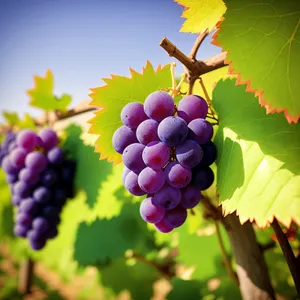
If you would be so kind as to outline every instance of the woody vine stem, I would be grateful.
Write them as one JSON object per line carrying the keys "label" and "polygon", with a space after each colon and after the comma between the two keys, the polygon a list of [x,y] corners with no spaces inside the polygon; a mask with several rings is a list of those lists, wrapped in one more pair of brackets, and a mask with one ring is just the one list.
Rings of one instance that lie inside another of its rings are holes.
{"label": "woody vine stem", "polygon": [[[166,37],[161,40],[160,45],[170,56],[175,58],[184,65],[189,86],[188,94],[192,94],[194,83],[199,80],[209,107],[208,117],[217,122],[212,125],[218,125],[218,120],[211,105],[211,101],[207,92],[201,76],[207,73],[223,67],[227,65],[225,62],[226,52],[222,52],[206,60],[197,60],[196,57],[198,51],[203,41],[208,36],[208,32],[206,29],[203,33],[199,34],[190,52],[189,56],[186,55],[180,50],[169,40]],[[290,270],[298,293],[300,296],[300,268],[297,264],[296,259],[288,240],[283,232],[275,217],[273,222],[271,225],[276,235]]]}

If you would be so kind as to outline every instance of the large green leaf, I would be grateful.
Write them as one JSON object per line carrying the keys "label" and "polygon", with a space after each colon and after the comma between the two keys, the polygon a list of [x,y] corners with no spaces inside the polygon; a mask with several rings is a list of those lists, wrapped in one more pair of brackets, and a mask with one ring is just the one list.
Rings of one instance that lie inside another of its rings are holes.
{"label": "large green leaf", "polygon": [[181,6],[185,7],[182,17],[187,19],[183,24],[180,31],[185,32],[198,33],[203,32],[207,29],[210,31],[214,29],[216,25],[219,21],[226,10],[226,7],[223,0],[203,0],[199,1],[189,0],[174,0]]}
{"label": "large green leaf", "polygon": [[65,111],[70,104],[72,100],[70,95],[64,93],[59,99],[53,94],[54,84],[54,79],[51,70],[47,70],[46,77],[34,76],[35,87],[27,91],[27,93],[30,97],[30,105],[48,111],[54,110]]}
{"label": "large green leaf", "polygon": [[218,82],[213,93],[213,105],[219,115],[219,128],[215,140],[218,151],[218,157],[217,161],[218,169],[217,183],[220,200],[225,213],[237,212],[242,223],[248,220],[255,221],[262,228],[272,221],[275,215],[284,225],[289,226],[292,219],[300,224],[300,163],[299,159],[300,141],[299,135],[300,129],[300,124],[288,124],[282,114],[266,115],[265,111],[256,100],[254,94],[245,92],[246,86],[236,86],[236,80],[227,80]]}
{"label": "large green leaf", "polygon": [[300,115],[300,103],[299,99],[300,91],[299,77],[300,61],[299,57],[300,49],[300,1],[294,0],[275,1],[273,0],[226,0],[227,11],[224,16],[225,20],[221,23],[220,27],[215,36],[215,44],[221,46],[224,51],[228,51],[226,62],[230,63],[233,73],[239,74],[238,84],[247,83],[247,91],[254,92],[259,95],[259,102],[266,107],[268,113],[280,112],[284,111],[285,116],[289,122],[298,122]]}
{"label": "large green leaf", "polygon": [[100,111],[96,112],[96,116],[88,122],[92,124],[89,132],[100,136],[96,142],[96,151],[101,153],[100,159],[106,159],[115,163],[122,162],[121,155],[116,152],[112,145],[112,137],[116,129],[122,125],[120,114],[123,107],[130,102],[138,102],[143,103],[149,94],[162,88],[169,88],[172,84],[170,65],[166,65],[162,69],[159,65],[156,71],[148,61],[141,74],[131,69],[131,78],[120,76],[112,75],[112,78],[107,78],[103,79],[107,85],[101,87],[92,89],[91,99],[92,97],[91,105],[100,107]]}

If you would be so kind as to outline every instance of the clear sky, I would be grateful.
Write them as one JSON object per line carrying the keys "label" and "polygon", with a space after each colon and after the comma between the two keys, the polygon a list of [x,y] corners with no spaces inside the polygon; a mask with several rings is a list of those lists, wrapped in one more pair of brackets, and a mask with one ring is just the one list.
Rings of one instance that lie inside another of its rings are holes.
{"label": "clear sky", "polygon": [[[165,35],[182,50],[188,53],[197,35],[178,32],[184,20],[181,16],[183,8],[171,0],[0,0],[0,111],[16,111],[22,114],[28,112],[36,116],[40,114],[40,110],[29,107],[26,91],[33,87],[33,75],[45,75],[47,68],[51,69],[54,75],[55,93],[59,96],[63,93],[71,94],[73,98],[73,105],[82,100],[88,99],[89,89],[103,84],[100,78],[115,74],[129,76],[129,66],[140,72],[148,59],[156,69],[158,64],[164,64],[174,61],[158,44]],[[211,36],[205,42],[199,54],[202,59],[221,52],[219,48],[210,44]]]}

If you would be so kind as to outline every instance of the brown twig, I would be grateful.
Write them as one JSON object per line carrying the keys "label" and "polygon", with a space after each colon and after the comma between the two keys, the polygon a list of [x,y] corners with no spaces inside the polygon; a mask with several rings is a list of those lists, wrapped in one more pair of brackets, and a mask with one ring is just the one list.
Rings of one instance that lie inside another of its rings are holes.
{"label": "brown twig", "polygon": [[189,55],[191,59],[196,60],[196,57],[198,50],[200,47],[205,38],[207,37],[209,33],[207,29],[203,32],[204,33],[199,34],[191,50],[190,55]]}
{"label": "brown twig", "polygon": [[225,51],[206,60],[194,60],[187,56],[174,45],[171,41],[166,38],[163,38],[160,43],[160,46],[170,55],[168,56],[174,57],[179,61],[189,70],[190,76],[190,80],[195,80],[202,75],[214,70],[218,69],[227,65],[225,62],[226,55]]}
{"label": "brown twig", "polygon": [[216,233],[221,251],[223,259],[223,262],[225,266],[226,270],[228,274],[237,285],[239,285],[239,281],[236,272],[233,270],[232,265],[230,259],[226,251],[222,237],[220,230],[218,221],[215,221]]}
{"label": "brown twig", "polygon": [[300,270],[298,267],[298,263],[292,249],[286,236],[282,230],[276,218],[275,217],[271,225],[275,233],[278,240],[280,246],[284,255],[294,281],[297,292],[300,297]]}

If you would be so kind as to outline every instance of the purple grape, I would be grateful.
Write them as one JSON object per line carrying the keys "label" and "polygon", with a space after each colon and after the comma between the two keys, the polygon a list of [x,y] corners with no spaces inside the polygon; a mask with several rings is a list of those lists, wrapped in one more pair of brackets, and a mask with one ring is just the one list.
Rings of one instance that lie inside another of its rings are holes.
{"label": "purple grape", "polygon": [[46,169],[41,175],[41,183],[47,187],[50,187],[57,182],[57,175],[55,171],[51,169]]}
{"label": "purple grape", "polygon": [[172,187],[167,184],[166,183],[159,191],[155,193],[152,199],[152,203],[156,206],[161,208],[165,210],[170,210],[176,207],[180,202],[181,198],[181,194],[180,189]]}
{"label": "purple grape", "polygon": [[123,154],[124,149],[130,145],[138,142],[135,130],[132,129],[124,125],[116,130],[113,135],[112,140],[112,144],[115,151],[121,154]]}
{"label": "purple grape", "polygon": [[53,197],[52,201],[54,205],[58,206],[60,208],[64,205],[66,201],[67,195],[66,189],[62,187],[56,187],[58,188],[54,188],[53,193]]}
{"label": "purple grape", "polygon": [[191,121],[188,125],[189,131],[188,135],[188,139],[196,141],[200,145],[208,143],[211,139],[213,135],[213,127],[210,122],[206,121],[208,120],[198,118]]}
{"label": "purple grape", "polygon": [[48,188],[44,187],[45,186],[41,186],[37,188],[36,188],[33,193],[33,198],[35,202],[43,204],[46,203],[50,200],[51,196],[51,194]]}
{"label": "purple grape", "polygon": [[123,153],[123,161],[124,165],[132,171],[136,173],[138,173],[146,167],[146,166],[143,161],[142,156],[143,151],[145,147],[144,145],[138,143],[134,143],[126,147]]}
{"label": "purple grape", "polygon": [[44,154],[40,152],[36,151],[35,151],[28,154],[25,160],[25,165],[27,168],[32,170],[38,173],[40,173],[46,169],[47,165],[47,160]]}
{"label": "purple grape", "polygon": [[217,150],[215,144],[211,141],[209,141],[209,142],[203,145],[201,145],[201,147],[203,151],[203,157],[198,166],[204,167],[208,167],[209,166],[216,160],[217,154]]}
{"label": "purple grape", "polygon": [[16,141],[18,146],[24,149],[28,152],[32,151],[37,145],[37,136],[35,132],[31,130],[22,130],[17,136],[17,137]]}
{"label": "purple grape", "polygon": [[76,162],[72,160],[66,160],[62,163],[61,174],[61,179],[64,181],[69,181],[67,182],[73,181],[76,170]]}
{"label": "purple grape", "polygon": [[36,241],[42,239],[43,239],[44,232],[39,231],[32,229],[28,231],[27,234],[27,238],[31,241]]}
{"label": "purple grape", "polygon": [[16,195],[12,195],[11,202],[14,206],[19,206],[21,202],[21,200],[20,196]]}
{"label": "purple grape", "polygon": [[165,118],[174,114],[175,110],[174,105],[174,101],[173,99],[168,93],[160,91],[158,91],[151,93],[145,100],[144,105],[144,109],[147,116],[152,119],[157,121],[161,121]]}
{"label": "purple grape", "polygon": [[18,174],[18,173],[20,169],[20,168],[15,167],[12,163],[9,156],[5,156],[2,162],[2,169],[3,169],[5,173],[12,175],[14,175]]}
{"label": "purple grape", "polygon": [[185,221],[187,217],[187,210],[181,206],[179,204],[178,206],[171,210],[166,211],[164,218],[166,225],[167,225],[174,228],[180,227]]}
{"label": "purple grape", "polygon": [[138,177],[138,183],[142,190],[149,194],[155,193],[160,190],[163,186],[165,182],[165,178],[164,174],[162,170],[154,170],[148,167],[147,167],[143,170],[142,170]]}
{"label": "purple grape", "polygon": [[16,168],[20,168],[24,167],[25,163],[25,159],[27,155],[27,153],[24,149],[20,148],[16,148],[9,154],[11,164]]}
{"label": "purple grape", "polygon": [[166,165],[169,160],[170,156],[170,151],[169,147],[165,144],[161,142],[157,141],[153,141],[155,142],[150,142],[144,149],[142,155],[143,160],[145,164],[153,169],[160,169],[164,166]]}
{"label": "purple grape", "polygon": [[140,214],[143,219],[144,220],[149,223],[156,223],[160,221],[164,216],[165,212],[166,211],[162,209],[154,205],[153,205],[151,196],[150,198],[149,196],[148,198],[144,199],[141,204],[140,207]]}
{"label": "purple grape", "polygon": [[36,202],[34,202],[32,198],[26,198],[21,202],[20,207],[20,211],[25,214],[33,216],[34,215],[38,212],[38,206]]}
{"label": "purple grape", "polygon": [[191,172],[193,173],[192,184],[197,187],[201,190],[205,190],[207,189],[213,184],[214,180],[214,174],[211,168],[210,167],[198,168],[197,167]]}
{"label": "purple grape", "polygon": [[146,194],[140,187],[138,183],[138,175],[131,171],[130,171],[126,177],[124,186],[131,194],[137,196],[141,196]]}
{"label": "purple grape", "polygon": [[30,193],[30,187],[26,183],[22,181],[19,181],[13,185],[13,194],[14,194],[21,197],[22,198],[28,197]]}
{"label": "purple grape", "polygon": [[188,133],[188,129],[187,124],[183,119],[176,116],[170,116],[161,121],[161,122],[158,127],[158,135],[161,141],[169,146],[176,146],[182,143],[186,138]]}
{"label": "purple grape", "polygon": [[60,212],[60,210],[56,207],[52,205],[48,205],[43,208],[43,215],[47,218],[51,220],[53,218],[58,216]]}
{"label": "purple grape", "polygon": [[38,232],[43,233],[44,233],[49,229],[50,225],[46,218],[42,217],[38,217],[34,219],[32,223],[32,228]]}
{"label": "purple grape", "polygon": [[14,235],[16,235],[16,236],[25,238],[28,231],[28,228],[20,225],[15,225],[14,230]]}
{"label": "purple grape", "polygon": [[179,102],[178,107],[178,116],[185,120],[188,124],[189,123],[193,120],[199,118],[205,118],[208,112],[208,106],[206,101],[201,97],[197,95],[187,95],[182,98]]}
{"label": "purple grape", "polygon": [[192,177],[192,173],[190,169],[188,168],[183,167],[182,165],[177,162],[172,162],[167,165],[167,166],[165,170],[166,178],[169,184],[173,187],[178,188],[182,188],[186,186],[190,183]]}
{"label": "purple grape", "polygon": [[129,128],[136,129],[140,124],[142,122],[147,119],[147,116],[144,111],[144,107],[143,104],[136,102],[130,102],[124,106],[121,112],[121,119],[124,125],[128,126]]}
{"label": "purple grape", "polygon": [[30,245],[33,250],[40,250],[45,247],[46,243],[46,241],[44,237],[43,239],[35,240],[28,240],[30,241]]}
{"label": "purple grape", "polygon": [[16,174],[7,174],[6,177],[6,181],[8,184],[12,184],[17,182],[18,180],[18,175]]}
{"label": "purple grape", "polygon": [[154,141],[159,141],[159,139],[157,131],[159,124],[157,121],[150,119],[148,119],[144,121],[137,127],[136,134],[138,140],[141,144],[146,145]]}
{"label": "purple grape", "polygon": [[176,148],[176,157],[179,163],[183,166],[187,168],[192,168],[199,164],[203,156],[203,152],[202,149],[199,144],[198,144],[194,141],[190,140],[186,140],[185,142],[180,145]]}
{"label": "purple grape", "polygon": [[49,150],[56,146],[58,143],[58,138],[56,132],[49,128],[44,128],[39,132],[39,136],[42,142],[43,147],[47,150]]}
{"label": "purple grape", "polygon": [[35,185],[39,180],[39,172],[38,174],[35,170],[27,168],[25,168],[20,171],[19,176],[20,181],[22,181],[27,184],[30,185]]}
{"label": "purple grape", "polygon": [[16,224],[21,226],[24,227],[29,228],[31,226],[32,222],[32,217],[29,215],[24,213],[20,213],[19,215],[18,213],[16,220]]}
{"label": "purple grape", "polygon": [[182,196],[180,203],[181,206],[187,209],[194,208],[199,203],[202,196],[199,188],[196,187],[192,185],[188,185],[188,186],[181,190]]}
{"label": "purple grape", "polygon": [[57,147],[55,147],[48,151],[47,156],[48,161],[53,164],[59,164],[63,161],[64,157],[64,154],[61,148]]}
{"label": "purple grape", "polygon": [[130,169],[128,169],[125,165],[122,172],[122,182],[124,186],[125,184],[126,176],[131,172]]}
{"label": "purple grape", "polygon": [[58,231],[56,227],[52,227],[47,233],[47,237],[48,239],[52,239],[56,237],[58,235]]}
{"label": "purple grape", "polygon": [[166,222],[164,218],[158,222],[154,224],[155,228],[160,232],[164,233],[168,233],[172,231],[174,228],[166,224]]}

